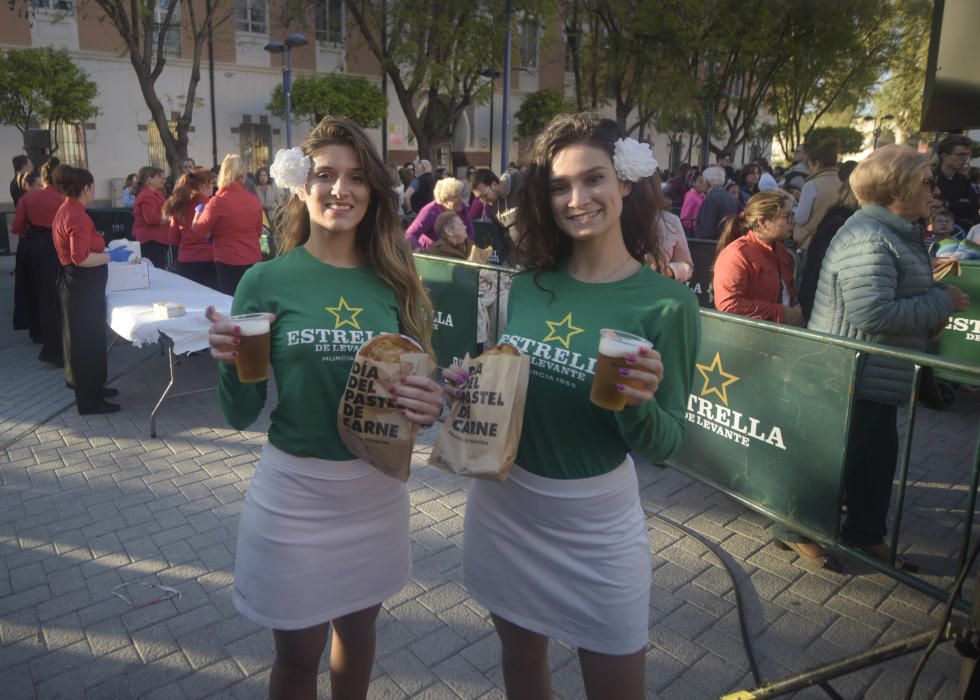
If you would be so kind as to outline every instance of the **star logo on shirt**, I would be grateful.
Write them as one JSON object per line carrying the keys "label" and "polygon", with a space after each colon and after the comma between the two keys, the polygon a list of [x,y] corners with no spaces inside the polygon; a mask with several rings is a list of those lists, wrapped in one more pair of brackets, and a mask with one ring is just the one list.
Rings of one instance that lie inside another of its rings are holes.
{"label": "star logo on shirt", "polygon": [[566,350],[570,349],[570,339],[575,335],[585,332],[584,328],[577,327],[573,325],[571,311],[559,322],[549,321],[545,322],[549,329],[548,335],[541,342],[556,341],[564,346]]}
{"label": "star logo on shirt", "polygon": [[726,372],[723,368],[720,358],[720,353],[716,352],[714,359],[710,365],[696,364],[696,368],[703,378],[704,382],[700,395],[705,396],[711,393],[716,394],[725,405],[728,406],[727,393],[727,387],[735,382],[739,381],[739,377]]}
{"label": "star logo on shirt", "polygon": [[357,316],[363,311],[363,307],[359,308],[349,306],[344,297],[340,297],[338,304],[333,307],[325,307],[325,310],[334,315],[335,319],[335,324],[334,329],[342,328],[344,325],[348,325],[355,329],[360,330],[360,326],[357,320]]}

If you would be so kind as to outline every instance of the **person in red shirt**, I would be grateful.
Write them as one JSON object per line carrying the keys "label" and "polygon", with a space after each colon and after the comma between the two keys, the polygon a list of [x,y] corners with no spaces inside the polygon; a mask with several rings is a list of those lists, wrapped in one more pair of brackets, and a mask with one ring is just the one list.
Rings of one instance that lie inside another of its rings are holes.
{"label": "person in red shirt", "polygon": [[176,183],[173,193],[167,200],[163,208],[164,215],[171,217],[172,237],[178,246],[177,263],[178,274],[213,289],[217,289],[217,277],[214,262],[213,245],[204,237],[194,237],[192,230],[193,219],[198,208],[203,208],[214,192],[215,176],[209,169],[197,167],[192,167],[190,171],[184,173]]}
{"label": "person in red shirt", "polygon": [[[104,399],[117,395],[117,390],[104,386],[107,378],[105,292],[110,255],[104,252],[104,242],[86,211],[94,196],[94,178],[88,170],[61,165],[55,174],[55,180],[67,198],[56,212],[52,226],[54,245],[62,267],[58,283],[58,295],[61,311],[66,383],[74,389],[77,409],[80,415],[114,413],[121,407]],[[120,249],[119,253],[126,254],[126,249]]]}
{"label": "person in red shirt", "polygon": [[727,217],[722,224],[722,233],[717,246],[717,255],[714,266],[714,304],[718,310],[754,318],[797,326],[802,325],[802,314],[795,295],[792,258],[782,241],[792,232],[794,199],[786,191],[771,190],[751,196],[742,213]]}
{"label": "person in red shirt", "polygon": [[248,268],[262,259],[259,241],[263,223],[263,208],[258,198],[244,188],[244,167],[241,157],[230,153],[223,160],[217,180],[218,193],[208,201],[203,212],[194,216],[192,234],[196,238],[206,238],[210,236],[213,241],[213,251],[219,291],[233,296],[242,276]]}
{"label": "person in red shirt", "polygon": [[41,349],[38,357],[42,361],[60,367],[63,363],[56,287],[59,269],[58,260],[52,242],[52,222],[65,197],[53,184],[53,173],[59,164],[58,158],[51,158],[42,166],[41,173],[43,188],[25,194],[18,203],[11,230],[21,238],[21,243],[25,245],[24,258],[27,268],[26,292],[30,311],[34,316],[37,327],[30,329],[32,338],[41,342]]}
{"label": "person in red shirt", "polygon": [[174,241],[169,218],[163,215],[163,208],[166,198],[164,190],[165,180],[164,170],[148,166],[139,170],[136,189],[137,195],[132,211],[134,220],[132,231],[134,237],[141,245],[141,255],[151,261],[156,268],[167,269],[168,253],[172,254],[171,247]]}
{"label": "person in red shirt", "polygon": [[[28,329],[31,340],[36,343],[41,343],[41,329],[36,305],[30,304],[28,255],[29,247],[27,238],[18,236],[19,240],[16,251],[15,264],[15,281],[13,307],[13,327],[15,331]],[[17,174],[17,182],[18,200],[30,191],[43,189],[39,171],[34,170]]]}

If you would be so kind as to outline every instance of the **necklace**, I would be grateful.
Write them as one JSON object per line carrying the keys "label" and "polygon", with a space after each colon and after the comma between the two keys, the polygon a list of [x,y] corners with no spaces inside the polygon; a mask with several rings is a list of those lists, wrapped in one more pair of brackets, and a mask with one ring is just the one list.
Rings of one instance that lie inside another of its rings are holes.
{"label": "necklace", "polygon": [[593,280],[582,280],[591,284],[601,283],[613,277],[623,270],[634,258],[630,255],[628,255],[624,262],[615,269],[601,277]]}

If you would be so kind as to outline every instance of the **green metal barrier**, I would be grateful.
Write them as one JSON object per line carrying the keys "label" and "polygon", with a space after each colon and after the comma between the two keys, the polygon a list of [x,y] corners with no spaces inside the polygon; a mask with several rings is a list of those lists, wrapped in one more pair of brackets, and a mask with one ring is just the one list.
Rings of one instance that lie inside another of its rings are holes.
{"label": "green metal barrier", "polygon": [[87,210],[97,230],[102,234],[107,244],[113,240],[125,238],[130,239],[134,220],[131,211],[125,208],[95,208]]}
{"label": "green metal barrier", "polygon": [[[930,351],[943,357],[980,366],[980,260],[960,261],[960,276],[947,276],[941,282],[957,287],[970,296],[971,302],[966,311],[952,315],[944,331],[931,347]],[[937,376],[951,380],[969,383],[977,383],[976,377],[971,378],[964,374],[953,372],[937,372]]]}
{"label": "green metal barrier", "polygon": [[[890,528],[892,557],[897,552],[905,501],[921,369],[927,367],[968,378],[973,383],[980,383],[980,367],[923,353],[870,344],[720,312],[701,309],[702,344],[687,412],[688,429],[681,450],[667,463],[694,478],[722,491],[745,505],[934,598],[945,601],[948,592],[925,579],[881,561],[838,540],[843,472],[857,369],[868,354],[909,362],[913,369],[913,388],[906,410],[906,421],[896,476],[895,503]],[[980,472],[980,423],[978,426],[958,560],[961,567],[969,551]],[[967,612],[970,606],[961,598],[956,607]]]}
{"label": "green metal barrier", "polygon": [[477,305],[479,286],[479,270],[487,266],[435,256],[415,254],[416,268],[428,292],[436,313],[433,336],[433,343],[439,365],[445,367],[454,364],[461,364],[465,353],[475,354],[476,348],[477,326]]}

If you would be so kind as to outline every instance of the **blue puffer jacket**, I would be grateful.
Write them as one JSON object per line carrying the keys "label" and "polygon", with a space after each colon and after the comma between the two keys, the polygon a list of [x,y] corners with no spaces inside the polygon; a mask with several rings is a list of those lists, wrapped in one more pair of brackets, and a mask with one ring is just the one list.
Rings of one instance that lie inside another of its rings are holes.
{"label": "blue puffer jacket", "polygon": [[[930,332],[945,323],[953,310],[951,301],[941,285],[934,282],[930,262],[916,225],[877,205],[866,205],[849,218],[830,243],[821,268],[809,329],[859,340],[921,351],[926,348]],[[911,385],[912,367],[909,363],[869,356],[860,375],[857,394],[859,398],[894,404],[907,402]]]}

